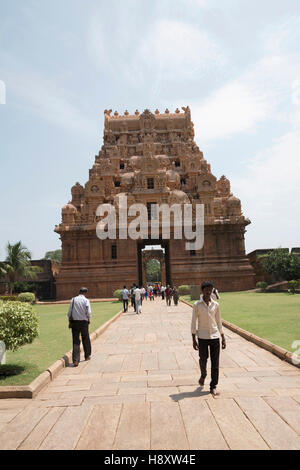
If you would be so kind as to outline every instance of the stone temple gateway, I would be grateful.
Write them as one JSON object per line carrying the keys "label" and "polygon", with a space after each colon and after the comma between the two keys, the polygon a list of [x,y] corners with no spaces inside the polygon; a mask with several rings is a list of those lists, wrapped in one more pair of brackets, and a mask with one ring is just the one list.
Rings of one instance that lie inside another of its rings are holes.
{"label": "stone temple gateway", "polygon": [[[130,115],[127,111],[122,115],[105,110],[104,143],[89,174],[89,179],[84,187],[78,182],[71,188],[72,200],[62,208],[62,222],[54,229],[60,236],[62,244],[62,264],[57,280],[57,299],[67,299],[75,295],[81,285],[88,287],[90,298],[112,297],[114,290],[133,283],[145,283],[142,250],[148,245],[160,245],[164,251],[163,275],[166,282],[177,286],[185,284],[199,284],[204,280],[213,280],[220,291],[230,291],[254,288],[254,272],[245,253],[244,235],[246,226],[251,222],[242,214],[240,200],[231,193],[229,180],[223,175],[218,181],[194,140],[194,128],[189,107],[185,107],[171,114],[167,108],[163,114],[156,110],[154,114],[148,110]],[[117,214],[121,195],[127,195],[128,204],[141,203],[151,210],[151,204],[204,204],[204,247],[200,250],[185,250],[186,240],[172,237],[172,226],[170,240],[160,238],[154,241],[150,239],[124,239],[118,238],[101,240],[97,237],[96,227],[100,219],[96,214],[97,207],[104,203],[113,204]]]}

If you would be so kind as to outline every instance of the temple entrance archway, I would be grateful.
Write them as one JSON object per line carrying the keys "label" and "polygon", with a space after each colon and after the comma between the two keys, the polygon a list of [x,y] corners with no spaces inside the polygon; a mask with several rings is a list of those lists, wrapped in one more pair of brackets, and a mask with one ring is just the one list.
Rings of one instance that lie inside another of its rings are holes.
{"label": "temple entrance archway", "polygon": [[[147,250],[142,251],[142,281],[143,285],[150,283],[157,282],[161,282],[165,285],[166,278],[165,259],[165,255],[162,249],[158,250],[153,249]],[[151,261],[156,260],[160,265],[160,269],[159,276],[155,279],[151,279],[147,273],[147,267]]]}
{"label": "temple entrance archway", "polygon": [[[170,268],[169,255],[169,242],[165,240],[160,245],[153,247],[153,242],[150,244],[149,242],[145,241],[138,242],[137,246],[138,252],[138,274],[139,284],[144,286],[147,285],[147,263],[151,260],[155,260],[159,261],[160,265],[160,282],[164,285],[171,284]],[[144,249],[148,246],[152,246],[151,249]]]}

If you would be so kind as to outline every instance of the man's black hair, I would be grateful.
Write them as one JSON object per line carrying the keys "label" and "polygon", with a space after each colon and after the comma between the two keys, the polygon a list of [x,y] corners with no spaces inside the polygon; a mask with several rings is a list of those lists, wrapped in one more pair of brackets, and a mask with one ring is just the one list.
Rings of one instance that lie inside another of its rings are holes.
{"label": "man's black hair", "polygon": [[214,285],[212,281],[204,281],[201,286],[202,292],[204,289],[204,288],[208,287],[212,287],[213,289]]}
{"label": "man's black hair", "polygon": [[87,293],[88,291],[88,289],[84,287],[83,287],[81,288],[80,289],[80,293]]}

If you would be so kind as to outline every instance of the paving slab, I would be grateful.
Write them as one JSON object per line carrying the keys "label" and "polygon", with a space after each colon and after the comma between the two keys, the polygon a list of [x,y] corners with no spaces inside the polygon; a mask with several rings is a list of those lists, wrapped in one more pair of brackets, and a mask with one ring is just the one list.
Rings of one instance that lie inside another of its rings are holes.
{"label": "paving slab", "polygon": [[227,450],[229,447],[212,413],[206,401],[204,400],[199,402],[198,398],[192,398],[188,400],[181,400],[179,404],[189,443],[191,449],[208,450]]}
{"label": "paving slab", "polygon": [[114,449],[129,450],[150,450],[150,403],[125,403],[122,408],[121,415],[113,447]]}
{"label": "paving slab", "polygon": [[79,407],[75,407],[71,406],[67,407],[42,443],[39,448],[41,450],[70,450],[74,449],[78,441],[92,410],[92,406],[86,405]]}
{"label": "paving slab", "polygon": [[19,445],[18,450],[38,450],[45,439],[51,430],[65,410],[67,408],[61,407],[53,407],[47,409],[47,412],[42,418],[32,431],[23,442]]}
{"label": "paving slab", "polygon": [[135,315],[131,306],[128,313],[123,315],[92,343],[92,357],[90,361],[81,360],[78,368],[66,367],[33,399],[0,399],[0,449],[108,449],[115,450],[144,449],[173,450],[198,449],[299,449],[300,370],[246,340],[230,330],[224,328],[227,344],[226,351],[221,351],[219,385],[220,397],[215,398],[209,393],[210,365],[208,361],[208,376],[204,387],[199,387],[199,363],[198,352],[193,350],[190,331],[192,310],[188,305],[181,303],[176,307],[169,308],[160,298],[152,302],[144,303],[141,315]]}
{"label": "paving slab", "polygon": [[276,450],[300,450],[300,439],[296,432],[294,431],[268,403],[261,398],[245,397],[238,397],[236,401],[252,423],[267,443],[270,448]]}
{"label": "paving slab", "polygon": [[261,450],[268,449],[268,446],[256,429],[248,420],[241,409],[233,399],[217,399],[208,403],[208,405],[226,441],[231,449],[238,450]]}
{"label": "paving slab", "polygon": [[104,450],[113,448],[114,441],[122,407],[122,404],[107,404],[103,405],[94,405],[89,418],[76,446],[76,450]]}
{"label": "paving slab", "polygon": [[268,404],[270,406],[275,410],[284,421],[289,424],[290,427],[296,431],[299,436],[300,434],[300,410],[298,404],[292,397],[288,397],[284,396],[285,397],[268,397],[264,399]]}
{"label": "paving slab", "polygon": [[182,417],[178,403],[171,403],[151,402],[151,449],[158,450],[162,449],[167,450],[175,450],[179,448],[183,450],[189,449],[189,444]]}
{"label": "paving slab", "polygon": [[11,421],[2,428],[0,432],[0,450],[14,450],[18,448],[21,444],[34,429],[38,422],[47,414],[48,410],[39,408],[33,409],[27,408],[20,413]]}

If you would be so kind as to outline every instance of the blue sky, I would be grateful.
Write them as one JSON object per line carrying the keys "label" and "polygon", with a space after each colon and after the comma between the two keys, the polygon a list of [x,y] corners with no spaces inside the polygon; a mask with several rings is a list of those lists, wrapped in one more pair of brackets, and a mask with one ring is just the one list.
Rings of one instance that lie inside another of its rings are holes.
{"label": "blue sky", "polygon": [[300,169],[300,0],[162,0],[158,1],[132,0],[0,0],[0,95],[5,86],[5,104],[0,104],[0,159],[1,195],[0,259],[4,259],[6,243],[21,240],[31,251],[34,259],[44,256],[46,251],[60,248],[59,236],[52,231],[61,218],[61,208],[71,197],[70,188],[78,181],[83,185],[88,179],[88,173],[102,144],[104,118],[103,109],[133,112],[147,108],[173,111],[178,107],[189,104],[195,126],[195,139],[217,178],[224,174],[230,179],[232,192],[241,199],[244,215],[252,221],[246,232],[246,252],[259,248],[292,247],[300,245],[299,189]]}

